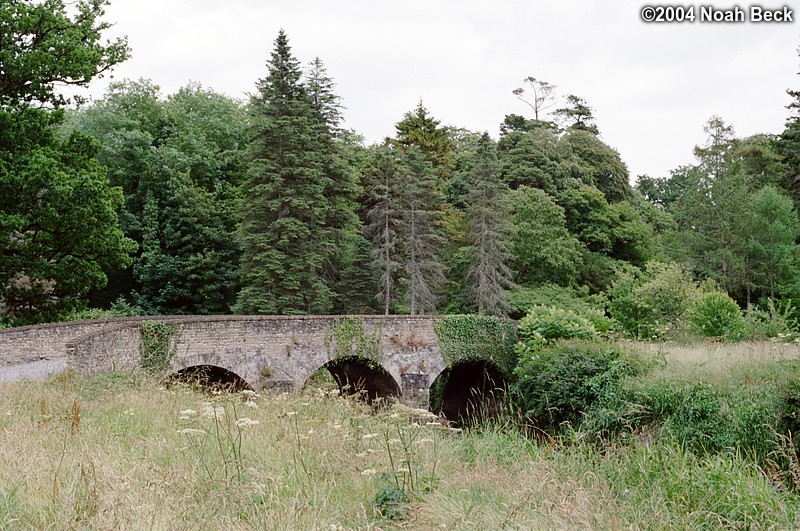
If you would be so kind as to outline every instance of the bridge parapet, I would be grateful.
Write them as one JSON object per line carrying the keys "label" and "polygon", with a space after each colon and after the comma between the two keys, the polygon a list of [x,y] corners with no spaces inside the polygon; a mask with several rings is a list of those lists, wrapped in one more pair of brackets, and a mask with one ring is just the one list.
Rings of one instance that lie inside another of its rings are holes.
{"label": "bridge parapet", "polygon": [[147,347],[143,342],[144,322],[162,323],[172,332],[165,346],[168,351],[163,369],[168,373],[205,365],[221,368],[236,374],[255,390],[270,389],[290,390],[301,388],[319,368],[349,358],[364,360],[381,367],[394,381],[403,401],[417,405],[426,401],[431,383],[449,365],[443,356],[435,325],[441,318],[437,316],[255,316],[228,315],[224,316],[155,316],[96,320],[0,330],[0,356],[8,363],[20,363],[37,360],[47,356],[66,358],[66,367],[80,374],[133,369],[143,366],[143,355]]}

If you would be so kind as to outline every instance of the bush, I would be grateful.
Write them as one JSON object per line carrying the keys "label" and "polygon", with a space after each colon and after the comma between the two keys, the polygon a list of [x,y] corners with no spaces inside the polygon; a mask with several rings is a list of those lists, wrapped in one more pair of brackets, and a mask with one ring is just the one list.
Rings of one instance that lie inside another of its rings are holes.
{"label": "bush", "polygon": [[[616,420],[617,425],[636,429],[647,428],[659,437],[692,452],[705,453],[716,453],[728,451],[754,457],[763,464],[777,446],[775,428],[779,423],[782,402],[778,393],[766,383],[760,386],[735,388],[702,382],[688,383],[659,379],[638,385],[631,385],[614,396],[618,408],[623,411],[622,418]],[[602,420],[591,418],[587,424],[590,428],[595,428]]]}
{"label": "bush", "polygon": [[515,372],[518,379],[513,388],[513,395],[522,409],[537,426],[545,430],[558,427],[566,422],[576,427],[587,411],[598,401],[611,401],[611,397],[622,389],[622,379],[634,372],[633,367],[618,350],[607,345],[582,341],[562,342],[544,347],[521,358]]}
{"label": "bush", "polygon": [[620,270],[614,283],[609,291],[609,312],[624,333],[632,337],[651,339],[664,336],[681,328],[683,315],[700,293],[698,285],[692,280],[691,275],[677,264],[666,264],[658,262],[649,262],[644,271],[631,267]]}
{"label": "bush", "polygon": [[773,313],[768,309],[752,305],[748,306],[744,314],[744,318],[749,337],[756,339],[775,339],[787,342],[797,340],[800,336],[797,320],[793,316],[795,309],[789,300],[788,302],[781,304],[775,304]]}
{"label": "bush", "polygon": [[735,341],[741,340],[747,336],[747,327],[741,310],[735,301],[724,292],[714,291],[702,295],[691,307],[687,313],[687,318],[694,332],[706,337],[715,337]]}
{"label": "bush", "polygon": [[518,329],[519,342],[516,347],[519,354],[537,349],[541,346],[554,343],[558,339],[578,339],[591,340],[600,339],[597,330],[590,320],[574,311],[546,306],[534,306],[520,322]]}

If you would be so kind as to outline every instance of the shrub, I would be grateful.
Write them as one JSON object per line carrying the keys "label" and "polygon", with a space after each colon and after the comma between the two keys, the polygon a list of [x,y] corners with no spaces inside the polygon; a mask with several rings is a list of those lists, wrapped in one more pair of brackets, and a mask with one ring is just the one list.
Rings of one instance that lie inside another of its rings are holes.
{"label": "shrub", "polygon": [[743,339],[747,334],[747,327],[740,308],[735,301],[724,292],[714,291],[704,294],[693,304],[687,313],[687,318],[694,332],[706,337],[715,337],[735,341]]}
{"label": "shrub", "polygon": [[514,397],[527,416],[543,429],[555,428],[566,422],[577,427],[585,413],[599,400],[610,400],[610,396],[618,392],[625,377],[634,372],[632,366],[624,356],[616,349],[604,344],[581,341],[575,341],[546,346],[524,356],[520,360],[515,373],[518,379],[513,388]]}
{"label": "shrub", "polygon": [[626,334],[633,337],[656,338],[675,331],[681,327],[683,315],[699,294],[699,287],[692,279],[690,273],[676,264],[666,264],[658,262],[649,262],[644,271],[631,267],[620,270],[614,283],[609,291],[609,311],[612,317]]}
{"label": "shrub", "polygon": [[517,342],[517,351],[520,355],[526,352],[534,351],[541,346],[554,343],[558,339],[576,339],[593,340],[599,338],[597,330],[590,320],[574,311],[546,306],[534,306],[520,322],[518,329],[519,344]]}
{"label": "shrub", "polygon": [[789,301],[782,304],[776,304],[773,311],[749,304],[744,314],[745,325],[749,336],[756,339],[776,339],[785,342],[795,341],[800,336],[800,330],[798,330],[798,324],[793,315],[796,310]]}

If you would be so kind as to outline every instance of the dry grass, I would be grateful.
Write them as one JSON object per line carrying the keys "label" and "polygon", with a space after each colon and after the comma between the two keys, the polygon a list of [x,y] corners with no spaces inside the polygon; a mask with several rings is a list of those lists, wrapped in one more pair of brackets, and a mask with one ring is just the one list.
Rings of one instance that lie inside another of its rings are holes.
{"label": "dry grass", "polygon": [[702,381],[723,384],[748,380],[755,376],[767,374],[779,370],[780,363],[790,360],[800,360],[800,344],[763,341],[748,341],[735,343],[723,342],[698,342],[693,343],[657,342],[650,343],[638,342],[620,342],[620,346],[627,351],[640,352],[645,356],[660,361],[662,366],[653,371],[653,377],[687,381]]}
{"label": "dry grass", "polygon": [[[0,529],[225,529],[596,529],[683,528],[692,524],[692,516],[668,511],[663,491],[630,493],[632,487],[609,472],[618,468],[587,448],[566,452],[531,442],[512,430],[496,427],[470,433],[456,433],[416,411],[398,407],[377,413],[363,405],[316,388],[300,395],[210,397],[181,385],[168,389],[139,375],[116,374],[83,380],[65,377],[44,383],[0,384]],[[377,515],[379,491],[395,484],[381,476],[393,472],[398,479],[415,481],[404,487],[408,498],[394,520]],[[761,527],[792,521],[776,492],[778,511]],[[651,466],[618,458],[620,466]]]}

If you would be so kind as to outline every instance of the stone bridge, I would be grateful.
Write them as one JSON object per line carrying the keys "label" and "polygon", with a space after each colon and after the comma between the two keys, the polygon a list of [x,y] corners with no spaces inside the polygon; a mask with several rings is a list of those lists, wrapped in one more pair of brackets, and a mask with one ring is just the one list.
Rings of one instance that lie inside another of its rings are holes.
{"label": "stone bridge", "polygon": [[[430,316],[171,316],[106,319],[14,328],[0,331],[0,381],[14,379],[2,374],[35,377],[41,373],[69,370],[82,374],[150,368],[164,375],[192,374],[202,369],[224,382],[237,382],[258,391],[274,389],[284,391],[300,390],[317,370],[326,367],[340,386],[352,385],[362,388],[371,398],[393,396],[410,405],[426,405],[432,383],[445,370],[449,375],[457,363],[445,360],[434,325],[442,317]],[[460,361],[480,365],[484,375],[488,366],[493,378],[503,378],[489,352],[483,361],[474,358]],[[27,368],[28,372],[15,373],[15,368]],[[467,395],[471,388],[467,387],[461,394]]]}

